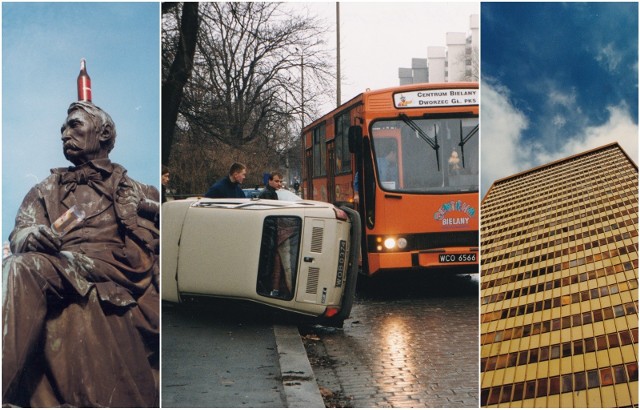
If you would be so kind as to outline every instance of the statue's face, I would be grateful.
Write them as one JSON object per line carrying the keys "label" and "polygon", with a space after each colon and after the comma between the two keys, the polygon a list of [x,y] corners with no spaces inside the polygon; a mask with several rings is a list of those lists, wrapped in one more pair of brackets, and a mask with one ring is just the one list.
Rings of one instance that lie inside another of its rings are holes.
{"label": "statue's face", "polygon": [[61,129],[61,137],[63,144],[63,151],[65,158],[75,165],[80,165],[94,159],[107,158],[109,153],[101,147],[100,137],[89,114],[82,110],[74,110],[67,117]]}

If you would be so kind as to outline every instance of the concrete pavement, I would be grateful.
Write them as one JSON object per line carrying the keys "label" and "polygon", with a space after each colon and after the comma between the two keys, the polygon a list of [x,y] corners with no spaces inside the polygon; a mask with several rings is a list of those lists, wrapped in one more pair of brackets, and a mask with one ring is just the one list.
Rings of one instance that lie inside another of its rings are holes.
{"label": "concrete pavement", "polygon": [[324,403],[296,326],[273,316],[270,311],[243,307],[236,309],[228,304],[198,305],[188,307],[163,304],[162,341],[162,369],[161,380],[162,407],[267,407],[278,408],[291,407],[324,408]]}

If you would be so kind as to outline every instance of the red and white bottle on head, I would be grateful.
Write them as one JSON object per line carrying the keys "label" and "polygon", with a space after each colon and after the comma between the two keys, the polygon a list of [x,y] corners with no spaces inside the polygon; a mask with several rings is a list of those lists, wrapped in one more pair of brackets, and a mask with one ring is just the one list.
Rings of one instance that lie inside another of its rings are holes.
{"label": "red and white bottle on head", "polygon": [[80,72],[78,76],[77,81],[78,101],[85,101],[92,102],[91,84],[91,80],[87,72],[86,67],[86,60],[83,58],[81,62]]}

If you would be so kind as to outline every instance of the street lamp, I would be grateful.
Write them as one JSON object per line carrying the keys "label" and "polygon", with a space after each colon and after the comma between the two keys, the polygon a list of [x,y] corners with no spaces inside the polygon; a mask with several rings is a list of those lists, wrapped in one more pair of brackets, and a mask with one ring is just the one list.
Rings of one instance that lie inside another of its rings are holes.
{"label": "street lamp", "polygon": [[[301,81],[301,123],[300,138],[301,154],[301,158],[305,157],[305,148],[306,143],[303,132],[304,126],[304,65],[304,54],[302,49],[298,50],[296,46],[295,50],[300,52],[300,59]],[[300,173],[301,177],[304,173],[304,170],[301,168]]]}
{"label": "street lamp", "polygon": [[304,56],[302,52],[301,53],[301,131],[304,127]]}
{"label": "street lamp", "polygon": [[341,104],[341,82],[340,51],[340,3],[336,1],[336,33],[337,37],[336,40],[337,46],[336,48],[337,52],[336,56],[337,62],[336,82],[337,80],[336,89],[337,98],[336,107],[339,107]]}

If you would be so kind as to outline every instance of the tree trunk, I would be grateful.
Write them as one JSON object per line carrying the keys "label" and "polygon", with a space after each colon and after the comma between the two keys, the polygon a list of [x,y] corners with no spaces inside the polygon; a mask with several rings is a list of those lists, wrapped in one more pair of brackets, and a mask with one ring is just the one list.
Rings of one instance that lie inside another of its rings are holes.
{"label": "tree trunk", "polygon": [[174,138],[174,134],[179,108],[183,95],[183,89],[191,74],[197,39],[199,22],[198,3],[186,2],[183,5],[178,50],[167,77],[162,87],[162,164],[168,164],[172,145]]}

